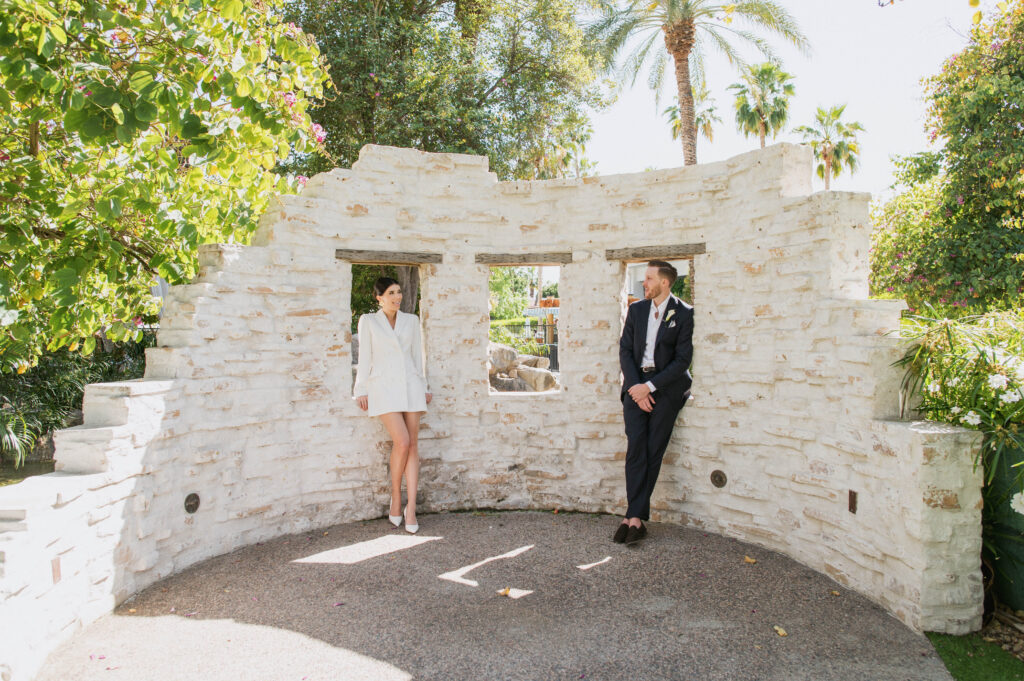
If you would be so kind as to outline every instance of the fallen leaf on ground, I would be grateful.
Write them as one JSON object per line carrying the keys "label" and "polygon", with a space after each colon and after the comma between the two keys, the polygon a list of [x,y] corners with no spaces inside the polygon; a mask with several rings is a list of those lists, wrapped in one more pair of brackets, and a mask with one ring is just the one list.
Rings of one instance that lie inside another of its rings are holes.
{"label": "fallen leaf on ground", "polygon": [[758,560],[745,555],[744,560],[746,563],[751,564],[756,564]]}
{"label": "fallen leaf on ground", "polygon": [[839,591],[835,590],[833,590],[829,593],[834,596],[839,596],[841,595]]}
{"label": "fallen leaf on ground", "polygon": [[781,627],[777,625],[776,624],[773,628],[780,637],[784,637],[788,636],[787,632]]}
{"label": "fallen leaf on ground", "polygon": [[497,591],[498,596],[499,595],[506,596],[510,596],[511,587],[507,587],[505,588]]}
{"label": "fallen leaf on ground", "polygon": [[138,611],[134,608],[130,608],[129,611],[129,613],[135,613]]}

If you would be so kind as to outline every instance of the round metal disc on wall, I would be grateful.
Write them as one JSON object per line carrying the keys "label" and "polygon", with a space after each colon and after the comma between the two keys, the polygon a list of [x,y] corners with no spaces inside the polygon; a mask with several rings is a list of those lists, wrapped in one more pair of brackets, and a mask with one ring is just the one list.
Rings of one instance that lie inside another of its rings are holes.
{"label": "round metal disc on wall", "polygon": [[194,513],[198,510],[200,503],[200,499],[197,493],[191,493],[185,498],[184,507],[186,512],[190,514]]}
{"label": "round metal disc on wall", "polygon": [[719,470],[715,470],[711,473],[710,478],[712,483],[716,488],[721,488],[725,486],[727,482],[727,476],[723,471]]}

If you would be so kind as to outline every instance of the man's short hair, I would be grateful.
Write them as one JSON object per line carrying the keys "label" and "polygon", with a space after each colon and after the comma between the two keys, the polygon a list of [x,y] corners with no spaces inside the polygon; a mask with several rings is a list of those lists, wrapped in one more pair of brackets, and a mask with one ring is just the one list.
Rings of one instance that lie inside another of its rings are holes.
{"label": "man's short hair", "polygon": [[648,267],[657,267],[659,276],[668,280],[670,286],[675,282],[678,277],[678,272],[675,267],[666,261],[656,260],[652,260],[647,263]]}

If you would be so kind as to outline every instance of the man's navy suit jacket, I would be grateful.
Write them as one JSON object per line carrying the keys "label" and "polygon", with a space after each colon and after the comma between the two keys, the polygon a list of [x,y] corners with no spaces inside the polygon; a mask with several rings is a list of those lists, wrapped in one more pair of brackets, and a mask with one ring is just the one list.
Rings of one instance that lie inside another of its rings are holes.
{"label": "man's navy suit jacket", "polygon": [[620,397],[624,399],[625,394],[633,385],[650,381],[655,387],[654,400],[667,397],[684,403],[693,381],[689,371],[693,353],[692,337],[694,325],[693,307],[671,294],[660,325],[654,350],[654,364],[657,372],[644,378],[640,369],[647,339],[647,330],[652,301],[648,299],[635,302],[629,306],[620,342],[620,364],[624,379]]}

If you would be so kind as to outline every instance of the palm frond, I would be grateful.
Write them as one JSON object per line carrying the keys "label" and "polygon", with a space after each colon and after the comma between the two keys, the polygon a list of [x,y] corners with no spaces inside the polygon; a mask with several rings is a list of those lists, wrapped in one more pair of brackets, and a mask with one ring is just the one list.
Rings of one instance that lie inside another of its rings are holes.
{"label": "palm frond", "polygon": [[657,50],[653,58],[653,62],[648,77],[648,85],[655,93],[655,102],[656,106],[660,105],[660,100],[661,92],[667,66],[670,60],[670,56],[666,50]]}
{"label": "palm frond", "polygon": [[658,34],[652,34],[643,41],[631,52],[624,62],[619,74],[620,79],[624,81],[628,80],[631,87],[635,85],[636,81],[643,69],[658,38]]}
{"label": "palm frond", "polygon": [[730,64],[740,69],[747,68],[747,62],[731,43],[718,33],[717,29],[721,27],[706,27],[704,31],[705,35],[709,36],[710,41],[714,47],[726,57]]}
{"label": "palm frond", "polygon": [[799,27],[798,23],[795,19],[783,6],[772,0],[749,0],[736,3],[734,13],[737,18],[766,29],[770,32],[780,36],[806,54],[810,53],[810,43]]}
{"label": "palm frond", "polygon": [[729,32],[743,41],[751,45],[761,53],[767,61],[774,63],[781,63],[780,59],[767,40],[747,30],[742,30],[728,26],[715,27]]}

